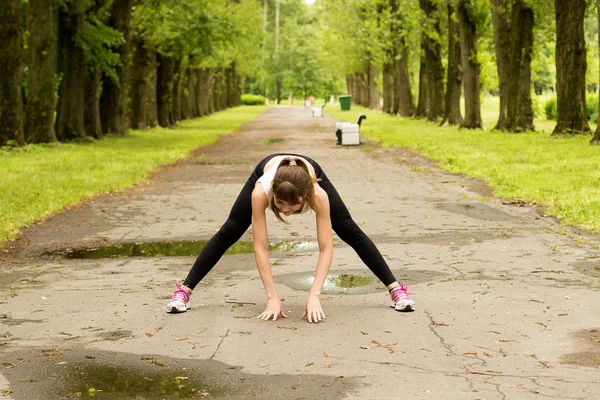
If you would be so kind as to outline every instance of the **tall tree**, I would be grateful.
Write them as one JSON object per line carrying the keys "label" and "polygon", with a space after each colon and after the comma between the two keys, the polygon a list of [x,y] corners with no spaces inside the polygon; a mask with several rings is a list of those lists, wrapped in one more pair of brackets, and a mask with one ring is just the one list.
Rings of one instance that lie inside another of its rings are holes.
{"label": "tall tree", "polygon": [[490,0],[491,4],[492,19],[494,35],[494,41],[496,53],[496,63],[499,80],[499,95],[500,103],[498,120],[494,129],[501,130],[506,129],[508,108],[508,97],[510,73],[510,51],[511,47],[510,38],[510,25],[509,18],[510,0]]}
{"label": "tall tree", "polygon": [[373,62],[370,62],[368,69],[368,107],[375,110],[380,110],[380,97],[379,97],[377,81],[378,76],[378,72]]}
{"label": "tall tree", "polygon": [[465,107],[465,115],[460,127],[473,129],[482,127],[480,100],[480,62],[478,58],[477,41],[477,32],[476,17],[472,6],[468,0],[460,0],[457,9],[458,16],[461,47],[461,63],[463,75]]}
{"label": "tall tree", "polygon": [[408,49],[403,38],[400,38],[399,53],[394,63],[394,84],[395,88],[394,101],[394,114],[398,114],[404,117],[412,117],[415,113],[415,109],[408,69]]}
{"label": "tall tree", "polygon": [[66,2],[59,8],[58,17],[58,72],[63,76],[60,82],[56,121],[56,133],[58,140],[64,141],[82,138],[86,136],[84,125],[84,109],[85,89],[84,66],[84,51],[82,46],[85,17],[85,0],[73,0]]}
{"label": "tall tree", "polygon": [[440,125],[460,125],[462,121],[462,117],[460,107],[461,91],[462,85],[461,60],[461,56],[459,32],[455,7],[450,2],[447,4],[448,26],[448,61],[446,87],[444,117]]}
{"label": "tall tree", "polygon": [[5,0],[0,8],[0,53],[0,147],[12,139],[19,146],[24,144],[23,125],[22,75],[22,32],[20,19],[21,15],[20,9],[22,0]]}
{"label": "tall tree", "polygon": [[556,28],[556,55],[557,123],[552,135],[589,133],[590,129],[586,112],[586,83],[585,79],[586,71],[586,49],[584,31],[584,22],[587,0],[555,0]]}
{"label": "tall tree", "polygon": [[116,73],[117,81],[113,77],[105,76],[103,79],[103,88],[100,102],[101,106],[102,124],[105,133],[125,134],[128,127],[127,112],[127,96],[130,83],[130,55],[131,51],[130,30],[130,26],[133,0],[120,0],[113,1],[110,14],[108,25],[122,34],[124,40],[114,49],[120,58],[120,63],[116,68]]}
{"label": "tall tree", "polygon": [[276,104],[280,104],[281,94],[281,80],[279,68],[279,47],[280,25],[280,0],[276,0],[276,6],[275,29],[275,83],[276,87],[275,92]]}
{"label": "tall tree", "polygon": [[28,92],[26,108],[25,132],[28,143],[48,143],[56,141],[54,125],[54,115],[56,102],[55,95],[55,25],[54,10],[55,0],[28,0],[28,19],[27,23],[28,31],[28,72],[27,76],[28,86]]}
{"label": "tall tree", "polygon": [[[596,8],[598,24],[598,39],[599,51],[600,49],[600,0],[597,0]],[[600,144],[600,125],[599,123],[594,134],[590,142],[590,144]],[[600,115],[600,102],[599,100],[598,105],[597,114]],[[600,62],[600,57],[599,59],[599,64]]]}
{"label": "tall tree", "polygon": [[429,113],[429,77],[426,65],[424,40],[421,40],[421,50],[419,70],[419,79],[418,98],[417,107],[415,113],[415,118],[426,118]]}
{"label": "tall tree", "polygon": [[262,93],[265,98],[268,98],[265,80],[266,70],[265,62],[266,52],[267,29],[268,13],[268,0],[264,0],[263,5],[263,27],[262,31],[263,35],[261,47],[261,77]]}
{"label": "tall tree", "polygon": [[533,37],[534,15],[533,9],[525,4],[523,0],[515,0],[513,4],[511,23],[511,37],[510,42],[511,46],[508,100],[507,129],[513,132],[529,130],[534,130],[533,120],[534,116],[531,97],[531,66],[533,50]]}
{"label": "tall tree", "polygon": [[428,120],[435,121],[444,114],[444,69],[442,64],[441,51],[441,31],[440,18],[437,6],[430,0],[418,0],[424,15],[423,30],[423,38],[425,57],[425,62],[427,73],[427,86],[429,105],[427,115]]}

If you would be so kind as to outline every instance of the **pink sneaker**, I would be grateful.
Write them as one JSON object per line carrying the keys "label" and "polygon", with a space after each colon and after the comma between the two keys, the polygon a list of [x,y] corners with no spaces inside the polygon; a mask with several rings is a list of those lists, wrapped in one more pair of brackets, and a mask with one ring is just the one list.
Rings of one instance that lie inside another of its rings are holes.
{"label": "pink sneaker", "polygon": [[167,306],[167,313],[181,313],[185,312],[191,308],[189,303],[190,293],[184,289],[181,285],[177,284],[177,290],[173,294],[171,300]]}
{"label": "pink sneaker", "polygon": [[393,289],[389,292],[394,303],[390,306],[397,311],[402,311],[407,312],[414,311],[415,308],[414,303],[409,296],[407,292],[407,287],[400,281],[400,286]]}

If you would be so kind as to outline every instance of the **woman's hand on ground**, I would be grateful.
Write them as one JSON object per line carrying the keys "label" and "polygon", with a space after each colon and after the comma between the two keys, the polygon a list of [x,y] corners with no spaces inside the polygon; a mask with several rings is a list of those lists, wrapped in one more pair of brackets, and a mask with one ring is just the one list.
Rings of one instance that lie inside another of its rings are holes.
{"label": "woman's hand on ground", "polygon": [[284,312],[282,307],[280,298],[278,297],[274,298],[268,300],[267,308],[264,312],[257,316],[258,319],[266,320],[271,320],[275,321],[280,316],[287,319],[287,315]]}
{"label": "woman's hand on ground", "polygon": [[320,301],[319,296],[315,295],[309,295],[307,300],[306,307],[302,316],[302,318],[307,317],[308,323],[316,323],[320,322],[326,318],[325,314],[322,309]]}

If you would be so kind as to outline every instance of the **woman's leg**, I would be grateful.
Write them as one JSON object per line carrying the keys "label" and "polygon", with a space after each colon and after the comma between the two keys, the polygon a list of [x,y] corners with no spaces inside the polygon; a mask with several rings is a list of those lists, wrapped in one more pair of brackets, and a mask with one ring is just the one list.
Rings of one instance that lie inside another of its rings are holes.
{"label": "woman's leg", "polygon": [[252,211],[251,202],[251,197],[254,187],[247,182],[242,189],[235,202],[226,221],[220,229],[207,243],[193,265],[184,282],[184,286],[193,290],[198,283],[205,277],[221,258],[227,249],[237,242],[246,231],[251,224]]}
{"label": "woman's leg", "polygon": [[184,282],[184,286],[191,290],[205,277],[221,258],[227,249],[228,249],[239,240],[251,224],[252,211],[251,200],[251,195],[257,181],[263,174],[264,167],[269,160],[275,156],[275,154],[271,154],[259,162],[243,187],[234,204],[226,221],[220,229],[207,243],[193,265]]}
{"label": "woman's leg", "polygon": [[383,257],[378,249],[372,241],[358,226],[354,221],[339,194],[331,182],[322,174],[320,186],[324,189],[329,198],[332,227],[335,232],[342,240],[353,248],[361,259],[375,275],[379,278],[382,283],[388,287],[397,281]]}

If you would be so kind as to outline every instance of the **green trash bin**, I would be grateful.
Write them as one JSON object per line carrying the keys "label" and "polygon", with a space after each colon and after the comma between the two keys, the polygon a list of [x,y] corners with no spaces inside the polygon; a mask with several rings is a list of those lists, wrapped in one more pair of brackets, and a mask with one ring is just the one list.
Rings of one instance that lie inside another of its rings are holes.
{"label": "green trash bin", "polygon": [[344,111],[349,111],[351,107],[351,95],[339,95],[338,98],[341,106],[341,110]]}

